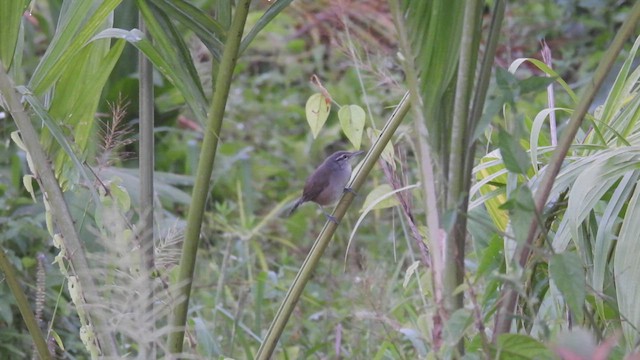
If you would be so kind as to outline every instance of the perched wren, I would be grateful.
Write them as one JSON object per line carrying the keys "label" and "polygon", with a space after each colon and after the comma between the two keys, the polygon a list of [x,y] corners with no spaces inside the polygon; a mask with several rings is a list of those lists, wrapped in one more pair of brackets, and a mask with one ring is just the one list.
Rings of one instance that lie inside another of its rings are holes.
{"label": "perched wren", "polygon": [[314,202],[319,205],[326,217],[331,221],[337,224],[336,219],[332,216],[325,212],[323,206],[331,205],[337,202],[340,198],[344,191],[351,191],[345,187],[350,179],[352,171],[351,159],[363,153],[363,151],[350,152],[346,151],[338,151],[326,158],[307,179],[303,191],[302,195],[294,204],[289,213],[290,216],[301,204],[310,201]]}

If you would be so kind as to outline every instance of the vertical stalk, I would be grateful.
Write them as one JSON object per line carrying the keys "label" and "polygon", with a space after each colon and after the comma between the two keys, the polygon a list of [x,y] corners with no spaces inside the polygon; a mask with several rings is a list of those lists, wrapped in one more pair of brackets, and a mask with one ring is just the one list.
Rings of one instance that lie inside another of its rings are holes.
{"label": "vertical stalk", "polygon": [[175,307],[170,324],[172,328],[168,341],[168,349],[170,353],[180,353],[183,347],[184,331],[187,317],[188,307],[203,216],[221,128],[226,104],[246,20],[249,10],[250,0],[238,0],[228,35],[215,84],[215,92],[213,96],[200,155],[192,197],[192,203],[188,213],[186,229],[177,283],[181,288],[178,295],[178,302]]}
{"label": "vertical stalk", "polygon": [[[153,319],[150,333],[154,333],[155,329],[154,302],[154,295],[152,274],[154,270],[154,183],[153,179],[154,169],[154,101],[153,76],[153,67],[150,61],[139,50],[138,55],[139,79],[139,113],[140,159],[139,163],[140,177],[140,232],[141,256],[144,271],[141,275],[144,279],[146,288],[141,293],[144,298],[148,300],[145,312]],[[145,358],[156,358],[153,340],[150,344],[142,345],[141,356]],[[145,26],[142,14],[139,14],[139,28],[148,38],[149,34]]]}
{"label": "vertical stalk", "polygon": [[443,311],[442,276],[443,270],[444,238],[442,234],[437,201],[436,181],[433,164],[432,152],[427,141],[427,133],[423,108],[423,103],[420,96],[417,71],[416,73],[415,55],[409,41],[399,0],[393,0],[389,2],[394,21],[398,34],[401,51],[404,55],[403,69],[405,73],[409,91],[412,111],[414,117],[413,122],[416,140],[418,160],[421,178],[421,184],[425,197],[424,207],[426,215],[426,222],[428,230],[433,279],[433,287],[434,300],[438,310],[434,316],[434,327],[433,342],[437,350],[440,345]]}
{"label": "vertical stalk", "polygon": [[454,210],[456,214],[454,226],[449,232],[445,244],[443,284],[444,288],[444,306],[449,314],[462,307],[463,292],[454,295],[458,286],[463,283],[466,230],[466,220],[468,189],[463,188],[465,176],[465,159],[469,144],[468,121],[470,102],[474,81],[475,57],[474,40],[479,27],[477,14],[480,4],[479,0],[471,0],[466,2],[460,48],[457,79],[454,101],[449,162],[448,187],[446,205],[446,210]]}

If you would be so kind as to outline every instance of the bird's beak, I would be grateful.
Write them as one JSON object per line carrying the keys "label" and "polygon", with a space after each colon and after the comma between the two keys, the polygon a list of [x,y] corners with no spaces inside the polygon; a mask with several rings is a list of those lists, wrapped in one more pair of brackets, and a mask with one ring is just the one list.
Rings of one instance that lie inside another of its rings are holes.
{"label": "bird's beak", "polygon": [[353,152],[351,155],[351,157],[354,157],[360,155],[364,153],[365,152],[361,150],[359,151]]}

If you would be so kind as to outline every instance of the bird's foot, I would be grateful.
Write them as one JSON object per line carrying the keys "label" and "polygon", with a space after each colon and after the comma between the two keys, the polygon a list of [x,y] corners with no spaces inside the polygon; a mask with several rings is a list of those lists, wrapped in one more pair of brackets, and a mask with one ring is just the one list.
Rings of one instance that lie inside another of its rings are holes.
{"label": "bird's foot", "polygon": [[339,223],[335,217],[327,213],[324,213],[325,217],[326,215],[327,220],[332,222],[337,225],[339,224]]}
{"label": "bird's foot", "polygon": [[348,188],[344,188],[344,192],[347,193],[351,193],[355,196],[357,196],[357,193],[350,187],[346,187]]}

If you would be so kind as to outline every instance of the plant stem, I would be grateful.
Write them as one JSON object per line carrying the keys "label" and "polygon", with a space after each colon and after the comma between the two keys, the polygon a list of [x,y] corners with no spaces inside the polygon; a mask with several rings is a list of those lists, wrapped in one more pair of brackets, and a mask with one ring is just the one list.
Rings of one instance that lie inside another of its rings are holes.
{"label": "plant stem", "polygon": [[172,329],[168,339],[168,349],[170,353],[178,354],[182,351],[184,336],[184,329],[186,322],[190,295],[203,216],[221,128],[228,95],[246,20],[249,10],[250,0],[238,0],[236,4],[236,10],[229,30],[226,44],[223,53],[215,85],[215,91],[209,112],[208,121],[201,150],[192,197],[192,203],[188,213],[186,229],[177,283],[181,287],[178,296],[179,300],[174,309],[170,325]]}
{"label": "plant stem", "polygon": [[44,337],[36,319],[29,305],[27,298],[19,284],[15,270],[5,255],[4,249],[0,248],[0,269],[4,275],[4,278],[13,295],[16,300],[16,304],[24,320],[28,330],[34,342],[36,349],[41,360],[47,360],[51,359],[51,355],[48,350],[47,343]]}
{"label": "plant stem", "polygon": [[436,350],[441,347],[443,308],[442,278],[443,268],[444,236],[441,228],[436,191],[436,177],[433,170],[433,161],[431,148],[426,139],[428,138],[422,100],[420,94],[416,64],[414,60],[416,56],[409,40],[403,17],[399,0],[389,1],[401,49],[405,59],[403,66],[409,91],[411,107],[414,119],[413,123],[417,147],[417,157],[419,166],[422,189],[425,195],[424,208],[425,209],[429,243],[430,247],[431,267],[433,282],[432,289],[437,310],[433,318],[433,328],[432,341]]}
{"label": "plant stem", "polygon": [[[154,183],[153,179],[154,169],[154,100],[153,77],[153,66],[143,53],[139,52],[138,64],[139,70],[139,88],[140,158],[139,162],[140,180],[140,244],[140,251],[143,268],[143,275],[146,289],[141,289],[141,297],[148,299],[147,306],[144,310],[152,320],[151,327],[147,330],[151,333],[155,332],[153,275],[154,269]],[[141,358],[156,358],[154,341],[141,347]],[[142,14],[139,14],[139,28],[149,38],[149,33],[145,27]]]}
{"label": "plant stem", "polygon": [[[313,246],[297,274],[270,326],[265,338],[254,358],[264,360],[270,359],[287,322],[312,274],[330,241],[338,225],[328,220],[315,241]],[[353,182],[348,186],[357,193],[382,153],[385,146],[387,144],[409,110],[410,104],[407,92],[385,125],[379,137],[365,157],[361,169],[355,176]],[[345,192],[332,215],[339,223],[345,214],[355,195],[351,192]]]}
{"label": "plant stem", "polygon": [[465,157],[469,147],[469,130],[467,125],[474,78],[475,62],[476,58],[474,46],[476,37],[478,33],[478,13],[480,2],[476,0],[471,0],[466,2],[460,47],[460,53],[453,112],[450,149],[448,182],[446,202],[447,210],[455,210],[457,215],[455,223],[449,232],[445,243],[443,280],[444,304],[448,316],[461,307],[464,293],[460,292],[456,295],[456,289],[463,283],[466,228],[466,217],[468,198],[468,190],[464,188]]}

